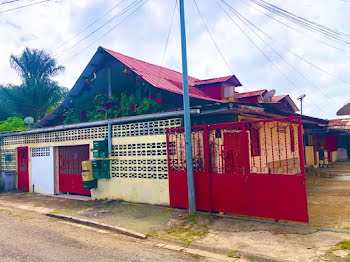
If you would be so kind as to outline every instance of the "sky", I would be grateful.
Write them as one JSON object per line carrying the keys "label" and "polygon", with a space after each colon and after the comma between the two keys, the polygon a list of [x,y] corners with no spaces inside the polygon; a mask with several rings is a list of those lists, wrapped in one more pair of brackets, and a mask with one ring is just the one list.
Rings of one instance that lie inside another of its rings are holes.
{"label": "sky", "polygon": [[[248,0],[226,0],[233,8],[261,30],[257,36],[232,13],[230,18],[218,5],[219,0],[196,0],[203,18],[215,42],[211,38],[196,8],[193,0],[185,0],[185,12],[187,36],[188,66],[189,74],[200,79],[204,79],[235,74],[242,84],[236,91],[242,92],[263,89],[276,90],[276,95],[289,94],[300,109],[300,104],[296,97],[302,94],[306,94],[303,104],[303,114],[323,118],[336,118],[336,111],[350,100],[350,49],[306,30],[253,4]],[[10,0],[0,0],[0,85],[19,84],[20,80],[15,71],[10,67],[9,60],[11,54],[19,55],[25,47],[44,49],[66,68],[65,73],[55,78],[62,85],[71,88],[100,45],[130,56],[176,70],[181,72],[181,46],[179,12],[174,0],[139,0],[140,9],[131,3],[135,0],[54,0],[10,11],[6,10],[29,4],[40,2],[40,0],[19,0],[13,3],[1,4]],[[350,1],[342,0],[265,0],[294,14],[344,33],[350,35]],[[288,27],[274,20],[273,18],[289,25]],[[166,47],[168,32],[170,31],[169,40]],[[128,12],[122,12],[129,6]],[[242,29],[244,33],[239,29],[235,23]],[[89,27],[97,19],[96,23]]]}

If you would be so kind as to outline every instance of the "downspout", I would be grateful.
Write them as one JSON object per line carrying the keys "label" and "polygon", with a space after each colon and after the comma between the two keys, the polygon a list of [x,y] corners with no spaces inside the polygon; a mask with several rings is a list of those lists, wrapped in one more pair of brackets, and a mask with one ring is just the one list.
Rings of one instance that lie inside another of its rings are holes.
{"label": "downspout", "polygon": [[112,153],[112,125],[110,121],[108,121],[108,156],[110,157]]}

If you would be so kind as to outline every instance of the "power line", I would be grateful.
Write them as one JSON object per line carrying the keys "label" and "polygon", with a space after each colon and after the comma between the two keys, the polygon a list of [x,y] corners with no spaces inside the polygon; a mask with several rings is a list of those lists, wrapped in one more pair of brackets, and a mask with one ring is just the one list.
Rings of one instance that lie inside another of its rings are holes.
{"label": "power line", "polygon": [[[218,45],[210,31],[208,26],[204,19],[204,18],[201,13],[198,5],[196,1],[197,0],[193,0],[195,4],[197,11],[201,19],[204,26],[212,41],[214,45],[221,57],[224,62],[231,73],[233,76],[234,74],[234,73],[232,69],[221,51]],[[242,86],[244,90],[249,91],[243,86]]]}
{"label": "power line", "polygon": [[129,11],[129,9],[138,4],[142,2],[144,0],[135,0],[125,8],[122,12],[115,15],[100,26],[81,39],[76,43],[72,46],[64,49],[57,54],[56,53],[56,58],[58,58],[62,56],[65,52],[69,51],[69,49],[73,49],[75,47],[83,41],[101,29],[106,25],[108,24],[117,18],[118,18],[124,14]]}
{"label": "power line", "polygon": [[43,0],[45,1],[41,1],[34,3],[30,4],[21,6],[14,8],[9,9],[1,11],[0,10],[0,14],[3,13],[15,10],[20,9],[31,6],[39,4],[46,2],[48,2],[51,0]]}
{"label": "power line", "polygon": [[129,14],[127,16],[114,26],[108,31],[99,38],[92,42],[88,45],[82,49],[82,51],[76,53],[72,56],[62,62],[63,63],[65,63],[70,60],[77,56],[83,52],[87,50],[94,44],[99,41],[104,37],[111,32],[125,21],[142,7],[148,0],[140,0],[141,4],[136,7],[134,11],[133,11]]}
{"label": "power line", "polygon": [[[292,22],[297,23],[307,29],[311,29],[312,31],[316,31],[321,33],[322,34],[333,37],[337,39],[349,39],[350,35],[333,29],[318,23],[312,21],[300,16],[294,14],[277,6],[267,2],[263,0],[249,0],[271,12],[272,12],[289,20]],[[344,41],[348,44],[349,42]]]}
{"label": "power line", "polygon": [[96,24],[96,23],[102,19],[107,15],[110,13],[116,8],[124,2],[127,0],[122,0],[120,1],[110,9],[101,16],[92,22],[92,23],[87,26],[77,34],[71,38],[65,41],[56,48],[55,49],[54,51],[56,51],[63,47],[64,46],[68,43],[76,38],[92,26]]}
{"label": "power line", "polygon": [[[268,57],[262,49],[256,44],[254,40],[250,38],[250,37],[236,22],[231,16],[232,15],[228,14],[226,10],[217,2],[218,5],[226,14],[237,27],[248,39],[263,55],[275,68],[276,69],[282,74],[291,85],[297,89],[299,89],[299,88],[284,72],[280,70],[280,68],[276,65],[275,64],[272,59]],[[316,104],[315,104],[321,111],[325,112],[321,107]],[[224,2],[223,0],[220,1]],[[301,91],[303,91],[302,89]]]}
{"label": "power line", "polygon": [[13,1],[9,1],[1,3],[0,4],[1,5],[3,5],[15,2],[19,1],[21,0],[11,0]]}
{"label": "power line", "polygon": [[[324,96],[329,100],[337,104],[338,104],[338,102],[327,96],[320,87],[315,84],[301,73],[282,56],[267,42],[254,31],[251,27],[252,26],[270,39],[273,39],[253,23],[247,19],[231,6],[230,6],[226,1],[222,0],[235,15],[235,16],[247,26],[260,40],[270,47],[271,50],[279,57],[290,67],[301,77],[306,81],[313,87],[321,91]],[[250,24],[251,26],[248,25]]]}
{"label": "power line", "polygon": [[[265,12],[257,8],[256,7],[245,0],[239,0],[243,3],[253,8],[264,15],[277,22],[297,32],[297,33],[305,35],[304,33],[286,23],[279,20]],[[325,45],[333,48],[339,51],[350,54],[350,52],[346,50],[344,50],[327,42],[323,41],[322,40],[310,35],[305,34],[307,35],[307,36],[316,40]]]}
{"label": "power line", "polygon": [[228,11],[224,10],[222,6],[217,2],[217,3],[219,6],[226,14],[236,26],[247,38],[262,54],[275,68],[276,69],[283,75],[290,84],[296,87],[297,87],[294,83],[294,82],[290,80],[288,76],[280,70],[280,68],[276,65],[275,64],[265,53],[255,42],[254,40],[250,38],[250,37],[236,22],[227,12]]}
{"label": "power line", "polygon": [[163,66],[164,62],[165,56],[167,49],[168,44],[171,32],[174,18],[177,5],[177,0],[175,0],[175,5],[174,7],[172,16],[170,26],[168,32],[165,46],[162,58],[162,61],[161,66]]}
{"label": "power line", "polygon": [[[287,51],[291,54],[309,65],[326,74],[332,77],[337,80],[345,83],[350,84],[350,81],[347,81],[343,79],[341,79],[335,75],[316,65],[306,59],[289,49],[284,46]],[[271,39],[273,39],[272,38],[260,29],[253,24],[254,27],[266,36]],[[232,10],[234,8],[226,2],[226,5],[229,5]],[[247,21],[252,24],[250,21],[245,18],[243,19],[247,20]]]}

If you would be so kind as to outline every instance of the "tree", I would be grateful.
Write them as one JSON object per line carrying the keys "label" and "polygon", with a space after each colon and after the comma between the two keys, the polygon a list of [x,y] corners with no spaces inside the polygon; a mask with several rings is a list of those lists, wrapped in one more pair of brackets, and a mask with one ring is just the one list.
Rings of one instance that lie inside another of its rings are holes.
{"label": "tree", "polygon": [[4,87],[0,87],[0,96],[2,100],[7,101],[7,108],[12,110],[12,116],[18,116],[23,118],[27,116],[32,116],[36,121],[41,119],[51,107],[56,107],[61,102],[68,92],[68,89],[62,87],[55,81],[51,79],[64,71],[64,67],[57,64],[55,60],[49,54],[42,50],[25,48],[25,49],[20,56],[11,55],[10,60],[10,65],[18,74],[21,78],[22,84],[18,86],[10,85]]}
{"label": "tree", "polygon": [[26,127],[24,123],[24,122],[21,118],[15,117],[10,117],[5,121],[0,122],[0,132],[8,132],[22,130],[28,129],[27,125]]}

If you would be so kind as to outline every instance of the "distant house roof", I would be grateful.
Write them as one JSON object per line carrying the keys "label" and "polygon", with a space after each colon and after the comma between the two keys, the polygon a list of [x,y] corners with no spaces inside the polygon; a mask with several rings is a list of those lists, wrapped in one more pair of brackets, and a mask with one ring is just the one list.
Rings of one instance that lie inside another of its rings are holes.
{"label": "distant house roof", "polygon": [[223,83],[230,84],[236,86],[236,87],[241,86],[241,84],[237,78],[233,75],[229,75],[229,76],[222,77],[209,79],[203,80],[195,80],[194,85],[195,86],[207,85],[219,83]]}
{"label": "distant house roof", "polygon": [[237,99],[244,98],[259,96],[265,95],[264,94],[268,91],[265,89],[261,90],[259,90],[247,92],[240,93],[236,93],[236,97]]}
{"label": "distant house roof", "polygon": [[272,102],[279,102],[283,99],[289,95],[279,95],[277,96],[273,96],[272,98]]}
{"label": "distant house roof", "polygon": [[328,124],[329,127],[340,129],[345,129],[350,130],[350,118],[347,118],[343,119],[339,119],[327,120],[329,121]]}

